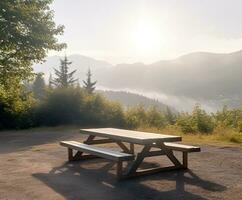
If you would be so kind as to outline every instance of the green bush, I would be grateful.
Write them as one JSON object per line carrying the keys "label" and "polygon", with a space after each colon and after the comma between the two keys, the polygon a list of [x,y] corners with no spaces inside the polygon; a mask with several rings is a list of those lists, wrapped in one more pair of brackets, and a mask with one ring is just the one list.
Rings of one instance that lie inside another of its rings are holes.
{"label": "green bush", "polygon": [[83,116],[81,112],[84,106],[85,102],[85,96],[83,91],[79,89],[73,88],[63,88],[61,89],[57,89],[53,90],[47,95],[46,99],[39,103],[39,104],[35,109],[35,117],[36,125],[57,125],[75,123],[80,123]]}
{"label": "green bush", "polygon": [[197,131],[203,133],[211,133],[213,131],[214,127],[214,123],[212,117],[205,112],[205,110],[202,110],[200,106],[201,105],[196,105],[193,110],[192,115],[192,122],[194,126],[195,126]]}
{"label": "green bush", "polygon": [[178,118],[177,123],[177,125],[181,127],[182,132],[187,133],[199,132],[200,133],[209,133],[213,132],[214,126],[214,121],[212,117],[203,110],[201,109],[200,105],[196,105],[194,108],[192,113],[191,114],[187,113],[181,113]]}
{"label": "green bush", "polygon": [[35,109],[35,119],[36,125],[45,125],[49,126],[53,125],[74,124],[85,126],[104,126],[121,127],[125,125],[125,122],[123,110],[120,104],[106,100],[104,97],[98,94],[87,94],[83,89],[79,88],[63,88],[61,89],[54,89],[47,95],[46,99],[39,104]]}
{"label": "green bush", "polygon": [[150,108],[149,108],[146,114],[146,118],[147,126],[151,127],[164,128],[168,123],[168,122],[165,117],[165,116],[162,112],[158,110],[154,107]]}
{"label": "green bush", "polygon": [[181,113],[178,118],[177,121],[177,125],[182,129],[180,130],[184,133],[192,133],[196,132],[196,127],[195,129],[193,122],[192,124],[192,119],[191,115],[190,115],[187,113]]}
{"label": "green bush", "polygon": [[242,120],[238,122],[238,128],[239,132],[242,132]]}
{"label": "green bush", "polygon": [[34,99],[33,99],[31,94],[27,91],[23,85],[19,85],[15,86],[14,84],[9,86],[7,91],[5,87],[0,87],[0,129],[19,128],[25,128],[29,127],[33,125],[33,118],[31,115],[31,110],[34,105]]}
{"label": "green bush", "polygon": [[146,126],[147,124],[147,115],[146,111],[142,105],[137,105],[139,106],[128,108],[126,111],[125,117],[126,121],[126,126],[129,128],[133,129],[137,128],[141,126]]}
{"label": "green bush", "polygon": [[126,111],[126,124],[128,128],[130,128],[134,129],[140,127],[149,127],[164,128],[168,123],[164,113],[156,108],[157,107],[151,107],[147,109],[145,109],[142,105],[138,105],[138,106],[130,108]]}
{"label": "green bush", "polygon": [[97,126],[109,126],[120,127],[124,126],[125,122],[124,113],[122,108],[120,104],[118,103],[113,102],[109,101],[99,94],[94,94],[92,95],[87,95],[85,105],[83,111],[82,110],[83,113],[85,124]]}

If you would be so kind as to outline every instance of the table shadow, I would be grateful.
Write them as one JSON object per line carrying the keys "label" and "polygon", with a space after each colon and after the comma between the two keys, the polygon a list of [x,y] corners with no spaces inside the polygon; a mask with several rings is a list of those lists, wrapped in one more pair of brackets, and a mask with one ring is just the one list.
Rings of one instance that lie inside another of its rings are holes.
{"label": "table shadow", "polygon": [[[136,178],[120,181],[116,181],[114,174],[107,173],[107,171],[114,167],[114,163],[102,160],[103,159],[94,159],[96,160],[85,161],[85,163],[79,162],[68,162],[58,167],[53,168],[49,173],[34,173],[32,176],[41,181],[68,200],[76,199],[91,200],[99,199],[110,200],[122,200],[126,199],[128,200],[137,199],[141,200],[146,199],[165,200],[169,200],[173,199],[178,200],[203,200],[207,199],[201,195],[205,192],[221,192],[227,189],[226,187],[220,184],[207,180],[202,179],[191,170],[183,170],[164,172],[152,175]],[[157,165],[157,163],[144,163],[144,167],[152,166],[152,167]],[[193,189],[186,190],[187,187],[192,187]],[[194,187],[198,188],[193,193]],[[93,164],[95,165],[93,169]]]}

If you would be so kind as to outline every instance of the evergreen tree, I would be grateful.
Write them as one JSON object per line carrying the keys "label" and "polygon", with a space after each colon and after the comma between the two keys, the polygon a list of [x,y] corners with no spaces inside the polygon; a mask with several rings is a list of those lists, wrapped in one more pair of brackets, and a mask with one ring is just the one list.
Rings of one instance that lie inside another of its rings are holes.
{"label": "evergreen tree", "polygon": [[52,83],[53,79],[52,81],[52,74],[50,73],[48,85],[49,89],[52,89],[53,88]]}
{"label": "evergreen tree", "polygon": [[91,76],[92,76],[90,68],[89,69],[87,75],[87,80],[82,82],[84,83],[84,89],[90,94],[92,94],[95,89],[95,85],[97,82],[98,81],[92,82],[91,80]]}
{"label": "evergreen tree", "polygon": [[58,70],[54,68],[55,72],[56,78],[54,78],[52,82],[56,87],[65,88],[72,86],[77,80],[76,78],[75,80],[73,76],[76,71],[76,70],[69,72],[69,68],[68,66],[73,62],[69,62],[66,56],[65,57],[63,61],[61,58],[60,62],[61,62],[59,69],[60,70]]}
{"label": "evergreen tree", "polygon": [[167,120],[170,125],[174,125],[176,122],[176,116],[174,115],[168,105],[166,108],[166,111],[165,116]]}
{"label": "evergreen tree", "polygon": [[43,74],[42,73],[38,73],[33,83],[33,93],[35,98],[38,99],[43,99],[43,98],[45,94],[45,82],[43,76]]}

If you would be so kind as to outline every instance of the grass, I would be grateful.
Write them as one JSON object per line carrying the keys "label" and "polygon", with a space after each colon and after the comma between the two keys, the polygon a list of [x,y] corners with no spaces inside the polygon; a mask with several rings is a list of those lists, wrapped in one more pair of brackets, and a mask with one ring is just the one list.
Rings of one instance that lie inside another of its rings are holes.
{"label": "grass", "polygon": [[[197,145],[202,144],[206,144],[220,146],[238,146],[242,147],[242,134],[235,130],[231,128],[219,127],[216,128],[213,133],[209,134],[194,133],[192,134],[185,134],[176,126],[169,126],[163,129],[162,129],[147,127],[141,127],[136,130],[142,131],[174,135],[178,135],[182,136],[182,141],[185,143]],[[7,134],[12,133],[25,132],[29,134],[34,133],[41,131],[56,132],[62,132],[66,131],[71,132],[77,132],[82,127],[74,125],[72,126],[68,126],[62,125],[64,126],[48,127],[39,127],[30,129],[22,130],[15,130],[1,131],[0,134]]]}
{"label": "grass", "polygon": [[225,146],[223,145],[230,146],[241,146],[242,148],[242,134],[235,130],[231,128],[218,127],[210,134],[206,134],[196,133],[186,134],[182,133],[180,129],[178,127],[174,126],[169,126],[169,127],[162,129],[142,127],[141,127],[136,130],[142,131],[159,133],[164,134],[178,135],[182,136],[183,143],[200,144],[218,145]]}

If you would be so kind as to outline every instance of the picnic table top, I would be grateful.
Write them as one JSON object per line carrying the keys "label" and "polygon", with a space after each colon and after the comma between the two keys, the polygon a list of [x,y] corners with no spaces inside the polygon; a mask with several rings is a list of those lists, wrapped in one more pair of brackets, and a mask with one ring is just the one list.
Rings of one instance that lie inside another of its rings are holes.
{"label": "picnic table top", "polygon": [[137,131],[127,130],[123,129],[109,128],[96,128],[94,129],[80,129],[80,133],[96,136],[103,137],[116,140],[120,140],[124,142],[127,142],[141,144],[146,144],[156,142],[175,142],[180,141],[182,140],[181,136],[168,135],[162,134],[153,133]]}

